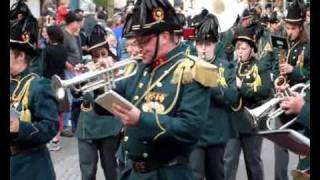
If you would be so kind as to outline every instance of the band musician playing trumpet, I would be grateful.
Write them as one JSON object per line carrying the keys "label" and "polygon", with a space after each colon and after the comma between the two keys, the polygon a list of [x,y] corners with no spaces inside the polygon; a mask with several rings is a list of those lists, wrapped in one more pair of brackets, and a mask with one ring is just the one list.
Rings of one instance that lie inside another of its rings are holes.
{"label": "band musician playing trumpet", "polygon": [[[95,90],[91,93],[87,93],[83,94],[83,100],[81,106],[81,111],[79,116],[77,128],[75,133],[78,140],[78,144],[79,160],[82,180],[90,180],[96,178],[97,167],[98,159],[100,162],[106,179],[115,180],[117,179],[116,167],[117,167],[115,155],[118,144],[119,133],[121,128],[121,124],[118,120],[108,117],[109,113],[93,101],[100,94],[104,93],[104,87]],[[98,71],[108,66],[112,66],[115,57],[109,49],[108,43],[105,39],[106,32],[104,30],[100,25],[96,25],[93,29],[88,42],[90,46],[88,50],[92,57],[92,61],[85,64],[80,64],[75,67],[76,71],[76,74],[81,74],[88,71]],[[81,95],[74,92],[72,94],[76,96]]]}

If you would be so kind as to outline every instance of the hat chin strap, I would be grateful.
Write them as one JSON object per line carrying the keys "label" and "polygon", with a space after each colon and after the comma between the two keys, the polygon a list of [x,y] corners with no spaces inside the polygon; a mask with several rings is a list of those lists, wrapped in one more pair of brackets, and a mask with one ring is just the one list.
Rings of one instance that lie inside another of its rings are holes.
{"label": "hat chin strap", "polygon": [[155,51],[153,55],[152,60],[154,61],[157,56],[158,52],[159,42],[159,35],[158,33],[155,47]]}

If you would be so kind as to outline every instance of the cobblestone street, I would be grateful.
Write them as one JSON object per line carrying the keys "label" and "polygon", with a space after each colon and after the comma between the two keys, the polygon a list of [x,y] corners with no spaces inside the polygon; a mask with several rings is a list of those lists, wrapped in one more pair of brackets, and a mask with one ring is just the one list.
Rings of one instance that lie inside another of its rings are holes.
{"label": "cobblestone street", "polygon": [[[52,157],[54,164],[57,177],[57,180],[81,180],[81,176],[79,164],[78,159],[78,146],[77,142],[75,138],[66,138],[62,137],[61,140],[62,150],[55,152],[51,152]],[[264,140],[263,143],[262,158],[264,162],[265,178],[267,180],[274,180],[274,160],[273,143],[267,140]],[[246,180],[247,178],[243,157],[242,155],[241,155],[237,177],[238,180]],[[290,153],[290,158],[289,171],[295,168],[297,164],[298,160],[298,156],[294,154]],[[97,175],[97,180],[104,180],[104,175],[99,164]],[[289,173],[290,180],[292,178]]]}

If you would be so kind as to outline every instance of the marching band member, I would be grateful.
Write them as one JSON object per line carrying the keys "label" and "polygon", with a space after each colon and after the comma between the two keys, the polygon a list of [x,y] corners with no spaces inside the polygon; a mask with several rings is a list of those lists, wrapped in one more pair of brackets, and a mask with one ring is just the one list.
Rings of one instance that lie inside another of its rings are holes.
{"label": "marching band member", "polygon": [[193,174],[188,164],[189,156],[194,146],[198,140],[202,131],[204,120],[208,117],[209,101],[209,87],[214,85],[214,80],[201,75],[205,73],[209,75],[216,72],[210,70],[213,66],[204,62],[198,62],[185,55],[185,49],[175,43],[174,38],[173,31],[181,28],[174,9],[167,0],[153,0],[152,3],[148,0],[141,0],[136,3],[132,14],[129,14],[127,21],[124,27],[124,35],[134,37],[142,49],[142,61],[138,62],[137,73],[133,76],[119,83],[116,88],[115,91],[130,101],[135,106],[130,110],[115,104],[114,104],[112,113],[119,118],[124,126],[124,136],[121,143],[125,153],[125,168],[120,175],[120,179],[137,179],[141,180],[146,179],[193,179]]}
{"label": "marching band member", "polygon": [[[298,83],[303,83],[309,80],[310,76],[310,42],[308,38],[307,34],[304,29],[304,5],[300,4],[296,1],[289,6],[287,15],[285,19],[285,30],[286,30],[289,48],[285,55],[285,62],[276,65],[276,76],[281,75],[285,77],[288,84],[292,86]],[[279,145],[275,145],[275,177],[279,179],[284,180],[288,179],[288,173],[289,155],[288,150],[278,146]],[[279,117],[280,121],[275,121],[278,123],[277,126],[281,126],[281,124],[293,118],[284,114]],[[280,89],[282,85],[278,85],[275,81],[275,86],[276,90]],[[280,59],[277,61],[275,62],[280,62]]]}
{"label": "marching band member", "polygon": [[[99,95],[103,93],[104,89],[98,89],[93,92],[93,95],[88,93],[83,95],[83,101],[81,105],[81,110],[78,121],[78,125],[76,131],[76,135],[78,142],[79,160],[82,180],[87,180],[96,179],[97,167],[98,160],[99,159],[106,179],[115,180],[117,179],[117,173],[116,169],[117,167],[115,155],[118,145],[118,141],[121,124],[118,119],[110,118],[108,112],[94,102],[94,99]],[[99,66],[104,59],[115,59],[109,48],[107,41],[105,39],[106,33],[101,25],[96,25],[93,29],[88,42],[89,46],[88,51],[91,55],[93,61],[86,64],[87,67],[92,70],[98,70]],[[79,71],[84,69],[84,65],[78,65],[74,68]]]}
{"label": "marching band member", "polygon": [[235,179],[241,150],[243,149],[244,156],[248,178],[249,180],[253,179],[260,180],[264,179],[263,164],[261,157],[262,138],[254,134],[256,130],[250,121],[250,116],[244,107],[251,109],[261,105],[263,101],[270,97],[272,93],[272,83],[270,77],[270,69],[262,68],[261,62],[254,57],[254,53],[258,50],[253,39],[254,31],[247,29],[238,35],[233,41],[236,48],[236,53],[239,58],[236,69],[236,81],[240,96],[240,101],[234,109],[235,111],[232,116],[233,121],[238,131],[238,137],[229,141],[227,145],[225,156],[225,171],[226,179]]}
{"label": "marching band member", "polygon": [[218,86],[210,89],[210,105],[209,114],[204,123],[204,129],[196,148],[192,153],[190,159],[190,163],[195,175],[195,179],[201,180],[206,179],[224,180],[224,163],[223,158],[225,149],[227,142],[232,135],[231,121],[229,118],[228,114],[231,110],[229,106],[237,102],[238,98],[238,92],[236,86],[235,69],[234,64],[230,63],[226,60],[216,56],[217,52],[216,46],[219,38],[218,31],[219,25],[218,20],[214,14],[206,14],[200,22],[196,26],[196,46],[198,57],[216,66],[219,70],[219,75]]}
{"label": "marching band member", "polygon": [[56,177],[50,155],[46,145],[58,132],[59,124],[58,103],[52,90],[50,80],[40,77],[31,71],[31,58],[36,52],[36,45],[38,32],[36,19],[34,17],[25,19],[10,28],[10,74],[11,78],[10,83],[10,106],[16,111],[20,113],[10,117],[10,169],[10,179],[17,180],[25,179],[28,180],[41,180],[46,179],[51,180],[55,180]]}

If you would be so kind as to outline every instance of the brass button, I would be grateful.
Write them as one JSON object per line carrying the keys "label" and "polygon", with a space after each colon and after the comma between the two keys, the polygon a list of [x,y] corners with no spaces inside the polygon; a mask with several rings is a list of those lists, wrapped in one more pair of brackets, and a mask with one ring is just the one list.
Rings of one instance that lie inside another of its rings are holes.
{"label": "brass button", "polygon": [[158,82],[157,85],[157,87],[162,87],[162,83],[160,82]]}
{"label": "brass button", "polygon": [[128,140],[128,136],[125,136],[124,138],[124,142],[127,142]]}
{"label": "brass button", "polygon": [[130,153],[126,150],[124,151],[126,155],[127,154]]}
{"label": "brass button", "polygon": [[142,88],[144,84],[143,83],[139,83],[138,87],[141,88]]}
{"label": "brass button", "polygon": [[148,156],[148,152],[147,154],[146,152],[141,155],[145,158],[149,157]]}
{"label": "brass button", "polygon": [[296,59],[296,56],[293,56],[293,59]]}
{"label": "brass button", "polygon": [[143,76],[146,76],[148,72],[146,71],[144,71]]}

